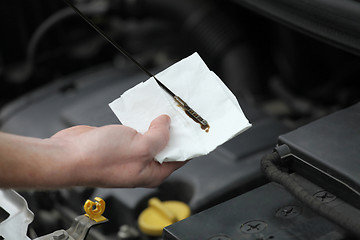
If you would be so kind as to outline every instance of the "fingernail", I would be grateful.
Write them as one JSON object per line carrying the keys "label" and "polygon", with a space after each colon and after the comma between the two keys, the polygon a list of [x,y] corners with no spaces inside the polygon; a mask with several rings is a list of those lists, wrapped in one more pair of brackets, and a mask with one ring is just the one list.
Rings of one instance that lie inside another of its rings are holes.
{"label": "fingernail", "polygon": [[171,121],[171,118],[167,115],[164,114],[163,116],[165,116],[166,120],[168,123],[169,125]]}

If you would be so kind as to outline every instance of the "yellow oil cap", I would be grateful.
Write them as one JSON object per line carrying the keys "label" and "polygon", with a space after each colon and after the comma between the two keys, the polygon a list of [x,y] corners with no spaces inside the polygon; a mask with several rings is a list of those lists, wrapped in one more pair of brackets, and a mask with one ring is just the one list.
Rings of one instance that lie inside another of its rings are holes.
{"label": "yellow oil cap", "polygon": [[162,202],[157,198],[151,198],[148,202],[148,207],[139,215],[138,222],[140,230],[144,233],[151,236],[161,236],[162,234],[163,228],[176,222],[186,218],[190,216],[191,211],[188,205],[182,202],[178,201],[166,201]]}

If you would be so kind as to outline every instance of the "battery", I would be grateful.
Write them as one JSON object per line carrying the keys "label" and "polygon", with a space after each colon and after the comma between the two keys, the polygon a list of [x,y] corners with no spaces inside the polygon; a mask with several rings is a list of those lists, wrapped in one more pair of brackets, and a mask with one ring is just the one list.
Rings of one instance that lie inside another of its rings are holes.
{"label": "battery", "polygon": [[[334,240],[349,239],[347,232],[328,220],[320,216],[297,200],[280,185],[276,183],[269,183],[267,184],[192,216],[186,219],[164,228],[163,237],[166,240],[196,240],[200,239],[215,240],[233,240],[237,239],[258,240],[287,240],[291,239],[302,240],[314,239],[312,240]],[[342,200],[332,195],[331,198],[324,199],[328,205],[333,207],[342,212],[356,216],[360,216],[360,212],[355,208],[343,202]],[[295,174],[293,176],[306,190],[312,194],[322,195],[326,193],[318,186],[313,184],[304,178]]]}

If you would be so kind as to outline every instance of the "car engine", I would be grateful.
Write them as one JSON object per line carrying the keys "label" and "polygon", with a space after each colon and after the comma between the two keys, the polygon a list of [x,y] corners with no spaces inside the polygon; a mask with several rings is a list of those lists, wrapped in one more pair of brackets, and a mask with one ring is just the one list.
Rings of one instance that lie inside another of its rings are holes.
{"label": "car engine", "polygon": [[[316,7],[300,11],[298,7],[307,1],[276,1],[269,7],[268,1],[226,0],[167,0],[72,0],[76,6],[152,72],[158,72],[194,52],[198,52],[211,69],[216,73],[236,96],[246,116],[253,125],[250,129],[222,145],[209,154],[192,160],[175,172],[158,187],[151,189],[142,188],[124,189],[80,187],[52,190],[3,190],[0,200],[0,239],[8,239],[2,235],[1,228],[12,216],[5,208],[13,203],[21,209],[22,219],[33,219],[26,224],[26,239],[82,239],[97,240],[202,239],[220,240],[233,239],[334,239],[357,239],[356,220],[360,220],[359,204],[360,186],[358,170],[360,149],[359,93],[360,80],[359,34],[348,31],[349,36],[339,32],[347,30],[331,23],[328,31],[315,30],[322,24],[326,28],[325,13],[341,16],[342,10],[331,0],[315,1],[324,4],[324,18],[316,13]],[[107,105],[128,89],[148,78],[118,52],[61,0],[2,0],[0,4],[0,16],[3,32],[0,43],[0,131],[31,137],[46,138],[65,128],[77,125],[101,126],[120,123]],[[191,211],[191,216],[165,228],[160,236],[152,236],[143,232],[139,227],[138,218],[153,197],[164,202],[176,200],[186,204]],[[350,219],[339,223],[326,214],[327,208],[322,213],[300,200],[281,182],[268,177],[261,169],[261,159],[273,151],[278,152],[281,159],[287,159],[278,167],[313,196]],[[92,228],[86,226],[85,235],[76,237],[62,235],[57,231],[76,228],[74,224],[87,224],[82,217],[84,202],[100,197],[106,204],[104,215],[109,221]],[[349,28],[360,25],[349,13],[344,21]],[[360,9],[360,2],[348,0],[350,12]],[[304,24],[314,20],[312,29]],[[294,17],[289,19],[281,10]],[[332,31],[334,38],[326,35]]]}

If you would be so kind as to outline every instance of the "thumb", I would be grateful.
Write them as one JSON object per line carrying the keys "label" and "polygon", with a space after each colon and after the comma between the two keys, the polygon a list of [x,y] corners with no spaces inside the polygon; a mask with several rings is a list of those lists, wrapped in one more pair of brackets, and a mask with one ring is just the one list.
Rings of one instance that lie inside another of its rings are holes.
{"label": "thumb", "polygon": [[150,147],[150,151],[153,156],[154,156],[164,148],[167,144],[169,140],[170,121],[171,121],[169,116],[165,115],[161,115],[152,121],[148,130],[144,135],[145,140],[149,143]]}

